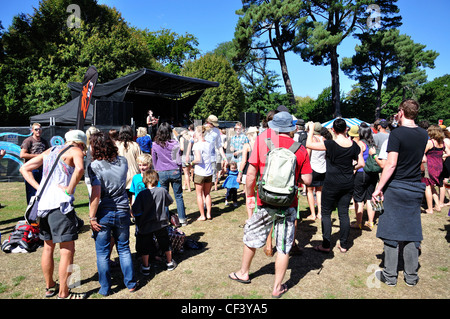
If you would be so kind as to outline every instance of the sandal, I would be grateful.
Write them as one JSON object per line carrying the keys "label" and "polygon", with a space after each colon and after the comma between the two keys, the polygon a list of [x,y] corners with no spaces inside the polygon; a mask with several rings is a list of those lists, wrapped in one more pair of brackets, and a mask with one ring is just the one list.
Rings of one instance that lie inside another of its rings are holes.
{"label": "sandal", "polygon": [[274,298],[278,299],[282,297],[288,290],[288,286],[286,284],[282,284],[281,287],[281,291],[279,295],[273,295],[272,293],[272,298]]}
{"label": "sandal", "polygon": [[374,223],[372,222],[368,222],[367,220],[364,225],[364,227],[370,229],[368,230],[372,231],[374,227]]}
{"label": "sandal", "polygon": [[49,288],[45,288],[46,294],[45,292],[45,297],[48,298],[55,296],[59,291],[59,284],[57,283],[56,282],[54,286]]}
{"label": "sandal", "polygon": [[69,295],[66,297],[62,297],[58,296],[58,299],[86,299],[86,293],[78,293],[70,292],[69,290]]}

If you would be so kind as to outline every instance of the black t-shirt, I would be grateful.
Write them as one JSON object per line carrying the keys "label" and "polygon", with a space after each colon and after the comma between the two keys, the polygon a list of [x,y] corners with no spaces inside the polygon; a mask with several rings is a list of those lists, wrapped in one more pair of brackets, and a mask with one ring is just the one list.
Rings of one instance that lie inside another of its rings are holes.
{"label": "black t-shirt", "polygon": [[168,191],[162,187],[156,187],[151,189],[146,189],[142,191],[137,195],[134,203],[132,206],[133,213],[136,219],[136,225],[140,234],[147,234],[161,229],[169,224],[165,207],[170,205],[174,202]]}
{"label": "black t-shirt", "polygon": [[419,127],[412,128],[408,127],[402,127],[400,126],[391,132],[389,138],[387,148],[387,152],[397,152],[398,154],[397,166],[390,180],[401,180],[411,182],[420,182],[421,178],[421,174],[420,167],[428,139],[427,131]]}
{"label": "black t-shirt", "polygon": [[326,173],[324,183],[327,185],[331,185],[342,188],[353,188],[354,180],[353,169],[354,171],[353,160],[357,161],[361,149],[354,141],[350,147],[342,147],[333,140],[325,140],[324,142],[326,149]]}

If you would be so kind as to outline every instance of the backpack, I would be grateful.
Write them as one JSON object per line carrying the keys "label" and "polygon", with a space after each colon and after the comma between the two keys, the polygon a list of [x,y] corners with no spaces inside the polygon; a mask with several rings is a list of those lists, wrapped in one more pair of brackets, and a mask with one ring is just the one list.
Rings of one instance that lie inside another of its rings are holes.
{"label": "backpack", "polygon": [[297,195],[297,189],[295,172],[297,164],[297,158],[295,154],[302,145],[298,142],[294,142],[289,149],[280,147],[276,148],[270,138],[265,140],[268,147],[269,151],[266,157],[265,168],[258,182],[258,196],[263,202],[269,205],[279,207],[289,207]]}
{"label": "backpack", "polygon": [[296,132],[295,134],[298,138],[298,142],[305,147],[306,147],[306,142],[308,135],[305,131],[298,131],[300,132]]}
{"label": "backpack", "polygon": [[4,241],[0,248],[6,253],[11,253],[19,252],[26,253],[34,251],[40,246],[42,242],[39,236],[39,229],[37,226],[31,225],[23,222],[19,222],[15,227],[14,231],[10,234],[8,239]]}

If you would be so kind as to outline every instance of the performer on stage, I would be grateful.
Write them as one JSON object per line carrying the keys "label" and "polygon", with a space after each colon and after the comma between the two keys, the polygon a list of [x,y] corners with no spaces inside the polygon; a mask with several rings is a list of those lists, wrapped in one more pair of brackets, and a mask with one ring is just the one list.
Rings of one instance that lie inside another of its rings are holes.
{"label": "performer on stage", "polygon": [[147,121],[148,129],[148,133],[151,137],[153,141],[154,139],[154,138],[156,134],[158,121],[160,119],[153,116],[153,111],[151,110],[148,111]]}

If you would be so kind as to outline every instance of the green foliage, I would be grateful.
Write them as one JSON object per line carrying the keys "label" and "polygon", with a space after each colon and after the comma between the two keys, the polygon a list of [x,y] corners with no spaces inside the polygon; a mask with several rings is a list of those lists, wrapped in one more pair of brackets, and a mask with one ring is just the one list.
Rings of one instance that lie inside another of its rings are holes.
{"label": "green foliage", "polygon": [[[289,75],[285,54],[293,50],[298,44],[301,38],[297,34],[297,24],[302,23],[304,18],[300,17],[300,11],[302,4],[302,0],[274,0],[270,1],[258,0],[243,1],[243,8],[236,13],[240,16],[235,31],[234,44],[236,48],[236,55],[234,58],[234,64],[240,65],[244,68],[248,63],[255,62],[262,54],[265,59],[270,59],[277,60],[280,64],[281,71],[287,94],[290,96],[290,104],[295,105],[294,93]],[[273,55],[269,56],[269,50],[273,51]]]}
{"label": "green foliage", "polygon": [[204,120],[211,114],[215,115],[221,120],[238,120],[240,114],[244,109],[244,91],[235,71],[225,57],[211,53],[209,53],[194,61],[187,61],[181,71],[181,75],[190,77],[199,78],[211,81],[215,81],[220,83],[219,87],[206,90],[193,109],[190,114],[190,118]]}
{"label": "green foliage", "polygon": [[326,87],[321,93],[316,100],[312,99],[308,102],[304,103],[299,106],[300,112],[299,117],[307,121],[313,121],[324,122],[334,118],[333,114],[334,110],[332,102],[331,87]]}
{"label": "green foliage", "polygon": [[[335,109],[335,115],[340,117],[341,113],[339,69],[339,64],[337,48],[342,42],[346,38],[350,35],[354,34],[357,27],[364,32],[367,31],[367,19],[369,19],[367,11],[369,5],[373,4],[374,0],[357,0],[349,1],[339,0],[335,1],[318,0],[304,1],[303,8],[305,16],[309,17],[306,22],[299,25],[300,31],[304,38],[302,44],[295,48],[295,52],[301,55],[304,60],[309,62],[314,65],[331,65],[332,102]],[[380,9],[380,21],[379,30],[383,30],[390,27],[394,27],[400,24],[400,17],[395,15],[399,11],[395,3],[398,0],[380,0],[375,2]]]}
{"label": "green foliage", "polygon": [[434,68],[434,61],[438,55],[435,51],[430,50],[424,51],[425,46],[414,42],[409,35],[401,35],[399,29],[391,29],[372,33],[366,33],[359,36],[361,43],[355,47],[356,54],[351,58],[344,58],[342,62],[342,69],[346,75],[353,79],[358,81],[364,86],[371,86],[375,83],[376,95],[376,104],[374,110],[375,119],[380,117],[381,107],[381,99],[383,85],[387,85],[388,91],[395,95],[396,90],[406,88],[411,92],[413,98],[417,98],[420,89],[420,85],[426,81],[425,67]]}
{"label": "green foliage", "polygon": [[450,85],[450,75],[447,74],[423,85],[422,88],[423,92],[420,96],[418,100],[421,106],[421,109],[419,113],[418,120],[427,120],[431,123],[438,123],[438,119],[443,119],[446,126],[450,126],[450,93],[449,89]]}
{"label": "green foliage", "polygon": [[145,38],[149,50],[152,56],[160,63],[166,67],[166,71],[176,74],[179,74],[183,64],[187,60],[196,58],[201,53],[197,47],[198,45],[198,40],[194,35],[187,33],[183,36],[177,34],[168,29],[163,29],[153,32],[151,32],[146,29],[142,33]]}
{"label": "green foliage", "polygon": [[[89,65],[95,65],[99,72],[99,82],[105,82],[144,67],[161,69],[152,56],[140,31],[130,28],[117,11],[106,6],[97,4],[95,0],[43,0],[32,16],[17,15],[11,26],[2,36],[2,43],[5,53],[0,69],[0,81],[6,84],[1,88],[0,105],[1,113],[0,125],[29,125],[29,117],[57,108],[71,99],[67,83],[72,81],[81,82]],[[69,15],[66,11],[68,4],[77,3],[81,10],[81,24],[79,28],[68,28],[67,21]]]}

